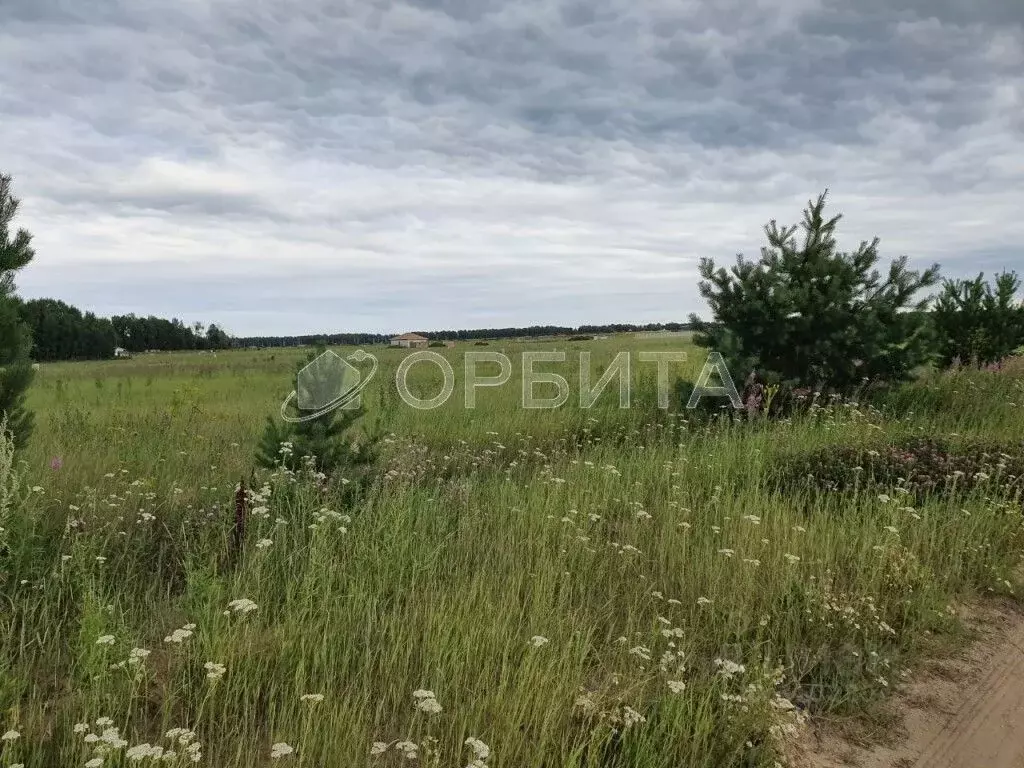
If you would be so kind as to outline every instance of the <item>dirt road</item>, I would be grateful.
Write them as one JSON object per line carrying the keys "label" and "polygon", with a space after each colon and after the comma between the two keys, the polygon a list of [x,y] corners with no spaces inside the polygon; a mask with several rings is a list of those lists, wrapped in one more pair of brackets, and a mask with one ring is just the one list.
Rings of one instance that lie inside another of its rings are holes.
{"label": "dirt road", "polygon": [[827,728],[815,727],[804,757],[809,768],[1024,768],[1024,618],[1019,609],[1003,607],[986,611],[975,623],[982,637],[956,657],[930,663],[898,697],[895,705],[903,721],[894,737],[885,745],[858,746]]}

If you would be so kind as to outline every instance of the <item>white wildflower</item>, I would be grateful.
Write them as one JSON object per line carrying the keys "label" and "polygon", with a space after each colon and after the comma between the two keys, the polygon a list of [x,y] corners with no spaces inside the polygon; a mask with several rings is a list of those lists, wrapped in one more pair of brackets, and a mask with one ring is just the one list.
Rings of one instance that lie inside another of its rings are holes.
{"label": "white wildflower", "polygon": [[271,758],[275,760],[294,753],[294,748],[283,742],[273,743],[271,750]]}

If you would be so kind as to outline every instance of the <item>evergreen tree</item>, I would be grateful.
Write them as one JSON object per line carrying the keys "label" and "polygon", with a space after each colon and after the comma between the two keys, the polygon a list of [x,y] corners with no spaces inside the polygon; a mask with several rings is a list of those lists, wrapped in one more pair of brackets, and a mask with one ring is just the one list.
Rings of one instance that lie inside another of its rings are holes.
{"label": "evergreen tree", "polygon": [[27,265],[34,256],[30,235],[24,228],[12,233],[12,227],[20,202],[12,196],[10,176],[0,174],[0,413],[12,435],[16,449],[23,447],[32,430],[32,414],[24,407],[25,395],[34,375],[29,356],[32,344],[30,331],[21,318],[20,304],[15,294],[14,274]]}
{"label": "evergreen tree", "polygon": [[[256,451],[256,464],[268,468],[283,466],[296,472],[310,457],[318,470],[328,475],[338,471],[343,471],[354,476],[345,479],[359,479],[376,459],[380,432],[379,428],[361,435],[359,440],[353,438],[353,427],[367,412],[361,405],[354,409],[336,408],[316,418],[296,423],[279,420],[270,415]],[[296,374],[325,351],[324,346],[309,352],[305,361],[296,366]],[[307,412],[297,408],[299,415]]]}
{"label": "evergreen tree", "polygon": [[722,353],[735,380],[742,381],[752,374],[761,383],[849,392],[867,381],[894,381],[909,378],[914,368],[928,361],[932,344],[924,317],[927,300],[916,300],[917,293],[939,281],[938,264],[922,272],[908,270],[905,256],[892,261],[884,278],[878,270],[878,239],[862,243],[851,253],[838,251],[834,234],[841,217],[824,218],[827,191],[805,209],[803,222],[800,226],[780,227],[773,219],[765,228],[768,243],[755,263],[740,255],[732,269],[717,268],[710,258],[701,259],[699,291],[712,309],[712,323],[690,317],[698,331],[697,344]]}
{"label": "evergreen tree", "polygon": [[980,366],[997,362],[1011,355],[1018,346],[1024,344],[1024,305],[1017,304],[1015,297],[1021,283],[1015,272],[1004,272],[996,275],[994,288],[985,280],[983,272],[972,280],[945,280],[933,313],[942,364],[947,366],[956,362]]}

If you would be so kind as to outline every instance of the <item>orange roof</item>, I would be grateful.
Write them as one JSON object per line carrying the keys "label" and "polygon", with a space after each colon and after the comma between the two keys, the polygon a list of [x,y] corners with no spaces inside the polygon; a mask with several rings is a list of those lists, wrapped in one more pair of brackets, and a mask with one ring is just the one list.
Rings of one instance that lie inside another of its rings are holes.
{"label": "orange roof", "polygon": [[414,333],[406,333],[395,337],[391,340],[406,340],[413,341],[422,340],[424,341],[429,340],[427,338],[418,334]]}

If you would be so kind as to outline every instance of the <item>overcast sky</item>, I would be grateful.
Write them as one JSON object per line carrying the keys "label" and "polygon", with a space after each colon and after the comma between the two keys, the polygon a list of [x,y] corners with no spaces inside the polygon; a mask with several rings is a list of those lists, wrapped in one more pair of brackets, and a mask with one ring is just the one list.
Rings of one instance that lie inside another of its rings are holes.
{"label": "overcast sky", "polygon": [[13,174],[24,225],[35,235],[36,259],[18,278],[24,296],[53,296],[104,315],[130,312],[220,323],[236,335],[683,320],[704,307],[696,288],[696,263],[702,255],[730,263],[738,251],[756,257],[766,221],[797,222],[806,200],[829,186],[834,210],[846,214],[838,236],[845,249],[878,234],[883,257],[906,254],[920,267],[938,260],[950,276],[1024,265],[1024,4],[1019,0],[535,0],[504,2],[493,0],[0,0],[0,171]]}

